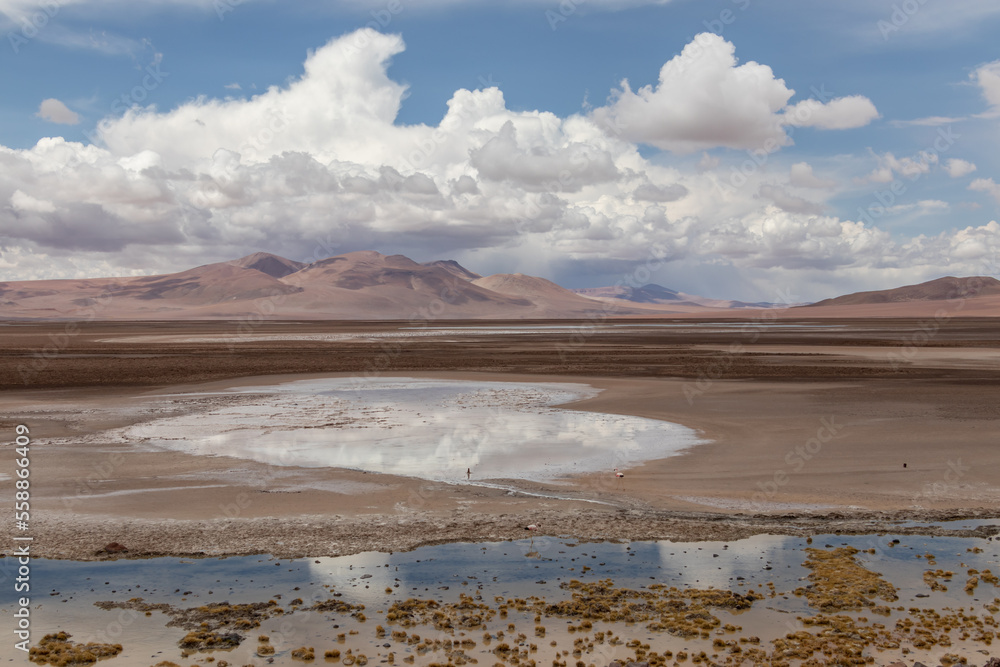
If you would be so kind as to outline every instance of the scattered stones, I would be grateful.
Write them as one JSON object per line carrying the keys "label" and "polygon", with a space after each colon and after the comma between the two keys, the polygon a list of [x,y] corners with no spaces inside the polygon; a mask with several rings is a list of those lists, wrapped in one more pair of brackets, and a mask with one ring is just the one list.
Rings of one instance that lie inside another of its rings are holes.
{"label": "scattered stones", "polygon": [[117,542],[112,542],[107,544],[102,548],[97,550],[94,554],[99,556],[104,555],[111,555],[128,553],[129,549]]}

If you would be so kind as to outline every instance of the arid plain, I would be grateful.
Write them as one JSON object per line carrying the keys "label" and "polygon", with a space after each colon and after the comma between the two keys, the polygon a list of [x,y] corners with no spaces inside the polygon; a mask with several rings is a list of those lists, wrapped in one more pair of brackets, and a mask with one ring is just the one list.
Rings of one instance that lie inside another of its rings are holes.
{"label": "arid plain", "polygon": [[[792,320],[786,310],[776,319],[768,310],[725,321],[635,319],[603,322],[435,322],[433,330],[396,322],[262,322],[249,329],[232,322],[8,323],[0,328],[0,413],[5,431],[23,423],[31,428],[35,554],[84,560],[101,556],[103,545],[119,541],[134,555],[271,553],[280,556],[331,556],[371,550],[401,550],[435,542],[521,539],[526,523],[541,523],[544,533],[587,539],[731,539],[756,533],[877,532],[892,522],[894,532],[911,530],[900,522],[1000,515],[1000,455],[994,426],[1000,414],[1000,321],[989,318]],[[629,468],[621,481],[610,470],[557,481],[491,480],[491,485],[469,484],[462,466],[451,479],[429,480],[332,468],[273,466],[242,459],[143,449],[92,437],[96,433],[135,422],[154,409],[165,415],[202,410],[221,389],[327,376],[587,383],[601,392],[563,408],[666,420],[694,429],[703,441],[674,456]],[[204,401],[175,401],[184,394],[205,395]],[[511,331],[481,335],[484,325]]]}

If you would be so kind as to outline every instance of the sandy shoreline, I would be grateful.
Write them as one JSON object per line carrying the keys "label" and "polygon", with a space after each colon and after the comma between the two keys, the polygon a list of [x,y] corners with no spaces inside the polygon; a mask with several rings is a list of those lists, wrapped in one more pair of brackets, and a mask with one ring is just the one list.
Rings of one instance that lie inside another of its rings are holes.
{"label": "sandy shoreline", "polygon": [[[453,353],[450,369],[385,369],[376,376],[520,382],[582,383],[603,390],[596,396],[561,408],[664,420],[689,427],[707,440],[677,456],[630,468],[622,486],[609,474],[583,475],[549,484],[512,480],[497,488],[464,484],[464,467],[450,483],[325,468],[276,467],[246,460],[138,450],[122,443],[98,443],[86,435],[143,419],[143,406],[153,400],[169,407],[169,394],[213,391],[319,377],[358,375],[358,371],[275,374],[252,373],[201,382],[199,362],[220,352],[196,347],[172,362],[189,364],[192,381],[140,386],[89,386],[0,392],[3,429],[27,422],[35,439],[71,438],[66,444],[41,444],[32,450],[32,506],[36,556],[91,559],[107,542],[120,541],[134,554],[259,553],[326,555],[409,548],[432,541],[519,539],[527,522],[544,523],[544,533],[592,539],[731,539],[760,532],[811,531],[881,532],[890,521],[1000,516],[1000,452],[993,437],[1000,412],[1000,388],[991,365],[969,369],[978,348],[995,347],[993,328],[964,329],[935,341],[964,351],[933,355],[934,367],[893,374],[873,350],[887,335],[883,324],[834,335],[826,331],[790,341],[783,332],[762,336],[760,351],[703,358],[705,351],[683,334],[664,334],[653,343],[644,333],[612,349],[599,336],[579,343],[573,352],[588,365],[613,362],[614,355],[629,355],[630,365],[653,349],[666,368],[681,354],[702,358],[701,367],[677,366],[678,376],[637,377],[626,372],[573,373],[571,363],[561,373],[459,370],[470,358],[512,345],[528,361],[539,341],[519,338],[470,343],[476,351]],[[121,352],[122,384],[129,385],[129,367],[145,373],[148,347]],[[436,358],[422,344],[395,354],[395,358]],[[93,362],[86,355],[56,360],[84,370]],[[133,406],[130,416],[108,417],[107,406]],[[236,354],[252,368],[258,357]],[[763,369],[754,377],[742,377],[746,368]],[[961,367],[939,369],[951,358]],[[294,361],[303,351],[284,351]],[[776,355],[775,343],[789,352]],[[9,539],[11,526],[0,530]]]}
{"label": "sandy shoreline", "polygon": [[[500,542],[526,539],[521,510],[531,500],[514,496],[508,513],[436,512],[405,516],[397,513],[356,516],[305,515],[283,518],[215,519],[206,521],[161,519],[152,520],[106,516],[70,516],[60,513],[40,513],[35,557],[88,561],[118,558],[183,557],[212,557],[265,554],[280,558],[305,558],[348,555],[366,552],[402,552],[424,546],[456,542]],[[818,534],[884,534],[986,538],[1000,535],[1000,512],[994,509],[908,512],[837,512],[813,515],[739,515],[692,512],[658,512],[646,510],[599,510],[532,506],[529,511],[531,520],[541,523],[544,529],[532,537],[542,546],[548,538],[571,538],[577,541],[628,542],[667,540],[677,542],[732,541],[762,534],[806,537]],[[968,518],[997,519],[977,528],[953,528],[945,522]],[[128,546],[128,553],[107,554],[102,545],[113,542]],[[914,521],[936,525],[907,525]]]}

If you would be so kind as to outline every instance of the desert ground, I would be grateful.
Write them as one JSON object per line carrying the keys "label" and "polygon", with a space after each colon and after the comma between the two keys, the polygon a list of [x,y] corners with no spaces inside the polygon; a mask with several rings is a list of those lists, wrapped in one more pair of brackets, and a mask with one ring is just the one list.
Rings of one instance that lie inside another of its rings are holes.
{"label": "desert ground", "polygon": [[[588,539],[730,539],[762,532],[802,535],[817,531],[869,532],[897,522],[1000,516],[1000,452],[995,437],[1000,407],[1000,331],[997,320],[959,319],[932,323],[917,320],[771,321],[760,320],[717,322],[664,321],[548,329],[549,323],[435,322],[435,328],[414,329],[405,323],[267,322],[248,327],[239,323],[10,323],[0,328],[0,417],[11,442],[17,423],[30,427],[33,525],[36,555],[82,559],[103,557],[102,546],[118,541],[134,555],[267,553],[317,556],[412,548],[427,543],[521,538],[526,523],[542,523],[544,533]],[[339,469],[270,466],[236,458],[196,456],[176,451],[143,451],[85,436],[137,420],[140,412],[108,411],[109,406],[162,403],[165,396],[317,377],[362,376],[585,383],[601,390],[600,395],[562,408],[660,419],[690,427],[705,441],[676,456],[629,468],[621,486],[610,471],[581,475],[553,484],[516,480],[493,486],[463,484],[465,469],[456,470],[454,483]],[[466,325],[515,328],[510,334],[463,329]]]}

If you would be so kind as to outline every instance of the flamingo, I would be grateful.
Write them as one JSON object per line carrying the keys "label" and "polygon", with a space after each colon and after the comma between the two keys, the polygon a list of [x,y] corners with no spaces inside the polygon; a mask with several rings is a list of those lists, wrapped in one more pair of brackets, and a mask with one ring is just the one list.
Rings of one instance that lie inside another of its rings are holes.
{"label": "flamingo", "polygon": [[616,479],[621,480],[622,484],[622,488],[624,489],[624,481],[625,475],[616,468],[615,467],[614,472]]}
{"label": "flamingo", "polygon": [[[532,523],[525,527],[525,530],[532,532],[532,533],[541,529],[541,524],[536,524]],[[530,545],[533,546],[533,534],[531,537]]]}

